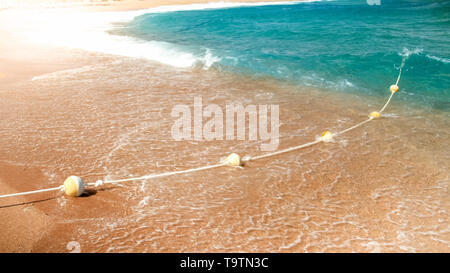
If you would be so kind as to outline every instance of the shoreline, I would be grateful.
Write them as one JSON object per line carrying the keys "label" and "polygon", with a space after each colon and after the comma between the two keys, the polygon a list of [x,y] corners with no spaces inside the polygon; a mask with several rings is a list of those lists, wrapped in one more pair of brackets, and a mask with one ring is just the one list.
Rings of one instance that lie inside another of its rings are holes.
{"label": "shoreline", "polygon": [[[23,68],[30,64],[35,75],[45,64],[45,59],[41,64],[37,64],[33,55],[27,52],[29,50],[53,48],[58,51],[62,49],[76,49],[89,51],[95,53],[118,55],[139,58],[144,58],[164,64],[185,67],[191,67],[197,61],[195,56],[182,57],[187,54],[174,50],[169,51],[162,45],[139,45],[139,40],[134,38],[111,35],[106,32],[114,23],[126,22],[151,9],[155,12],[160,12],[180,10],[203,9],[240,6],[248,4],[252,5],[279,4],[309,2],[310,0],[301,1],[249,0],[226,1],[192,0],[147,1],[130,0],[107,3],[109,6],[95,7],[93,9],[90,5],[77,7],[72,7],[67,3],[68,12],[62,17],[58,15],[59,7],[53,8],[7,9],[0,17],[0,22],[9,28],[0,29],[0,36],[8,39],[8,43],[0,45],[0,49],[4,52],[0,57],[3,62],[4,70],[0,65],[0,82],[4,83],[9,76],[9,67],[6,63],[14,61]],[[58,68],[47,67],[40,71],[45,73],[52,69],[56,71]],[[20,77],[20,74],[31,74],[18,71],[12,74]],[[174,55],[168,59],[162,55]],[[26,18],[24,22],[22,18]]]}
{"label": "shoreline", "polygon": [[48,9],[59,8],[78,9],[92,11],[130,11],[143,10],[151,8],[166,6],[191,5],[204,4],[225,3],[250,3],[254,4],[259,3],[276,3],[304,2],[321,1],[319,0],[230,0],[221,1],[209,0],[156,0],[158,1],[150,0],[130,0],[108,1],[97,1],[85,2],[73,0],[63,3],[55,2],[51,0],[48,1],[42,0],[38,2],[44,2],[39,4],[32,0],[30,1],[22,0],[23,4],[15,5],[17,6],[11,5],[4,8],[0,7],[0,11],[14,9]]}
{"label": "shoreline", "polygon": [[[443,207],[434,199],[447,191],[443,169],[448,167],[438,151],[446,146],[445,131],[439,130],[440,121],[425,118],[421,121],[410,119],[404,106],[393,103],[388,110],[401,114],[380,120],[333,143],[267,161],[255,162],[245,171],[225,169],[177,178],[164,178],[151,183],[100,190],[85,198],[72,198],[52,193],[37,196],[47,201],[8,207],[12,204],[33,201],[32,197],[0,200],[0,216],[8,226],[0,226],[0,252],[67,252],[66,242],[81,241],[82,252],[113,252],[236,251],[236,242],[242,242],[238,249],[251,252],[264,250],[284,252],[316,251],[409,252],[448,251],[444,243],[430,239],[427,233],[432,229],[422,223],[439,226],[446,213],[436,212],[438,218],[415,218],[413,214],[427,215],[427,209]],[[201,95],[209,102],[220,104],[230,101],[242,101],[246,104],[278,103],[282,106],[281,119],[284,123],[281,149],[309,140],[325,128],[336,130],[364,117],[379,106],[374,101],[366,102],[354,96],[347,97],[306,88],[296,88],[289,84],[281,85],[273,79],[257,79],[215,71],[200,71],[176,68],[150,61],[78,50],[19,43],[4,45],[8,56],[1,55],[0,74],[7,74],[0,82],[0,113],[4,118],[0,147],[0,191],[5,193],[60,185],[68,174],[81,175],[90,182],[104,178],[182,169],[203,162],[216,162],[220,156],[235,150],[248,154],[256,153],[258,143],[198,142],[175,143],[166,135],[171,122],[162,118],[170,115],[170,106],[179,103],[192,103],[192,96]],[[410,223],[422,228],[411,243],[401,226]],[[334,243],[333,238],[341,236],[348,239],[327,248],[317,245],[314,235]],[[437,187],[442,187],[428,199],[421,199],[424,191],[428,192]],[[384,242],[383,237],[387,241],[399,240],[403,245],[397,246]],[[227,231],[227,241],[216,234]],[[64,70],[52,78],[45,74]],[[317,223],[331,222],[316,230]],[[327,210],[334,214],[331,218],[325,217]],[[44,76],[31,83],[31,77]],[[290,219],[297,219],[292,223],[284,223]],[[401,177],[392,177],[393,172]]]}

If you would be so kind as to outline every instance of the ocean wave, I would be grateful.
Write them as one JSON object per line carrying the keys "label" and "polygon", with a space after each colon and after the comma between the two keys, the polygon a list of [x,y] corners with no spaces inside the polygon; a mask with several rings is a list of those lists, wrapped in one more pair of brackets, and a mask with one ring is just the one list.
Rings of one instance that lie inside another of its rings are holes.
{"label": "ocean wave", "polygon": [[[407,49],[408,48],[403,48],[402,52],[397,53],[405,59],[408,59],[410,56],[415,55],[419,55],[423,53],[424,51],[423,49],[417,48],[413,50]],[[432,55],[428,54],[424,54],[425,57],[429,59],[447,64],[450,63],[450,59],[449,58],[439,57]]]}
{"label": "ocean wave", "polygon": [[415,5],[405,7],[410,10],[425,10],[430,9],[445,8],[449,6],[450,1],[444,1],[430,2],[426,2],[422,3],[419,1],[412,1],[413,5],[414,3]]}
{"label": "ocean wave", "polygon": [[[107,32],[116,25],[126,23],[143,14],[195,10],[214,9],[253,6],[282,5],[292,5],[304,2],[281,2],[255,2],[251,3],[243,2],[239,3],[233,2],[220,2],[200,4],[162,6],[153,8],[135,11],[111,12],[80,12],[55,9],[49,10],[44,9],[26,10],[10,10],[8,16],[4,16],[5,22],[1,23],[8,26],[11,33],[34,43],[60,46],[129,57],[146,59],[177,67],[185,67],[201,66],[205,69],[209,68],[215,63],[221,60],[218,56],[214,56],[208,48],[204,54],[194,54],[181,48],[174,44],[158,41],[150,41],[127,36],[113,35]],[[311,0],[306,2],[314,2],[320,0]]]}
{"label": "ocean wave", "polygon": [[220,62],[222,58],[213,55],[210,49],[206,49],[205,55],[203,57],[200,61],[201,66],[205,69],[209,69],[210,67],[216,63]]}
{"label": "ocean wave", "polygon": [[427,54],[428,55],[425,55],[427,58],[440,62],[447,64],[450,63],[450,59],[441,57],[439,57]]}
{"label": "ocean wave", "polygon": [[213,2],[201,4],[174,5],[168,5],[151,8],[134,12],[134,16],[140,15],[148,13],[160,13],[180,11],[189,11],[211,9],[220,9],[225,8],[244,7],[263,6],[280,5],[292,5],[304,3],[316,2],[320,2],[322,0],[305,0],[303,1],[287,1],[265,2],[223,2],[225,1],[217,2]]}
{"label": "ocean wave", "polygon": [[[112,35],[108,33],[113,23],[124,22],[131,17],[120,13],[67,13],[63,15],[60,12],[52,11],[39,12],[25,11],[15,11],[11,13],[11,20],[7,20],[11,27],[9,31],[20,38],[33,43],[77,49],[83,49],[88,51],[137,58],[142,58],[151,60],[177,67],[189,67],[205,61],[206,67],[211,65],[217,59],[209,52],[202,56],[195,56],[191,53],[179,49],[176,45],[164,42],[141,40],[133,37]],[[12,18],[26,18],[21,22],[11,23],[17,21]]]}
{"label": "ocean wave", "polygon": [[[132,52],[124,51],[115,49],[111,50],[102,50],[104,53],[115,54],[131,57],[141,57],[177,67],[187,67],[200,66],[204,69],[208,69],[216,63],[220,62],[223,58],[213,55],[210,49],[207,48],[204,55],[196,55],[176,47],[177,45],[161,42],[142,40],[125,36],[113,36],[126,40],[127,48],[137,49]],[[215,2],[200,4],[174,5],[168,5],[136,11],[131,11],[126,13],[122,12],[120,17],[116,17],[111,20],[105,20],[110,26],[115,23],[122,22],[128,22],[141,15],[152,13],[161,13],[181,11],[188,11],[214,9],[232,8],[241,7],[267,6],[276,5],[292,5],[311,2],[319,2],[322,0],[307,0],[305,1],[288,1],[266,2]],[[150,54],[149,50],[154,50]]]}
{"label": "ocean wave", "polygon": [[403,57],[407,59],[408,58],[412,55],[417,55],[422,53],[424,49],[418,48],[411,50],[407,48],[403,48],[401,53],[400,51],[398,54]]}

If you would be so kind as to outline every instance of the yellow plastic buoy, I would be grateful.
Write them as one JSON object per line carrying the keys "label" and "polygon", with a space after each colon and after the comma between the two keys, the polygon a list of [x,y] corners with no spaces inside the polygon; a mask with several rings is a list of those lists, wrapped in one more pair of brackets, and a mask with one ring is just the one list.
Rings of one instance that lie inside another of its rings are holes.
{"label": "yellow plastic buoy", "polygon": [[399,88],[399,86],[395,84],[394,84],[390,86],[390,90],[393,94],[394,93],[398,92]]}
{"label": "yellow plastic buoy", "polygon": [[329,142],[333,141],[333,135],[334,137],[333,133],[332,133],[329,131],[324,131],[321,136],[321,140],[324,142]]}
{"label": "yellow plastic buoy", "polygon": [[376,111],[372,112],[371,112],[369,116],[369,117],[374,118],[378,118],[382,115],[378,112]]}
{"label": "yellow plastic buoy", "polygon": [[241,159],[239,155],[235,153],[231,153],[225,160],[224,163],[229,166],[241,166],[242,164],[242,163]]}
{"label": "yellow plastic buoy", "polygon": [[82,195],[84,191],[85,185],[83,181],[80,177],[76,176],[69,176],[64,182],[64,190],[67,195],[76,197]]}

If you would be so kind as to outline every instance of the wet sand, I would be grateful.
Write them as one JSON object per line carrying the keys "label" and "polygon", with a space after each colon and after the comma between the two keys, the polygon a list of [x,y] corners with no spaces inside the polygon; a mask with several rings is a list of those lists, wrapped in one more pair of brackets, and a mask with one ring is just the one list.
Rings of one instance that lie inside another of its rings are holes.
{"label": "wet sand", "polygon": [[[448,252],[450,248],[449,211],[449,114],[404,106],[394,98],[384,117],[340,137],[333,143],[324,143],[302,150],[250,163],[244,169],[226,168],[101,188],[76,199],[56,192],[21,198],[0,199],[0,252],[69,252],[67,243],[77,241],[82,252],[419,252]],[[59,186],[68,175],[79,175],[87,182],[185,169],[216,162],[231,152],[247,155],[261,155],[259,141],[173,141],[170,132],[174,119],[169,114],[176,104],[192,105],[194,96],[202,96],[204,105],[214,103],[224,108],[227,103],[257,104],[278,104],[280,108],[280,149],[311,141],[324,130],[338,131],[365,119],[368,113],[379,108],[386,98],[342,94],[294,86],[268,78],[254,78],[213,70],[175,68],[149,61],[66,49],[20,45],[3,45],[9,54],[1,56],[0,79],[0,194]]]}

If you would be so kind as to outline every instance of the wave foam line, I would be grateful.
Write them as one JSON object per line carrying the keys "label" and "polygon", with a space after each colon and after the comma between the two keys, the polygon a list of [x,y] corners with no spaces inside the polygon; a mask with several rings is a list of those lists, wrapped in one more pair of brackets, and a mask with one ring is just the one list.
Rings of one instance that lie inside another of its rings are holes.
{"label": "wave foam line", "polygon": [[449,64],[450,63],[450,59],[448,58],[439,57],[427,54],[426,57],[433,60],[447,64]]}
{"label": "wave foam line", "polygon": [[161,6],[153,8],[146,9],[136,12],[136,14],[155,13],[161,13],[179,11],[191,11],[195,10],[216,9],[243,7],[265,6],[280,5],[294,5],[304,3],[319,2],[322,0],[306,0],[302,1],[286,1],[264,2],[226,2],[222,1],[218,2],[213,2],[202,4],[173,5],[169,5]]}
{"label": "wave foam line", "polygon": [[135,11],[107,12],[91,12],[61,9],[6,10],[0,18],[0,26],[9,26],[4,30],[19,38],[24,39],[33,43],[79,49],[83,49],[89,51],[121,56],[146,59],[177,67],[190,67],[200,64],[206,69],[216,62],[220,60],[208,50],[201,56],[197,56],[189,52],[185,52],[174,44],[157,41],[149,41],[126,36],[111,35],[107,31],[113,28],[114,24],[126,23],[143,14],[198,10],[230,8],[253,6],[284,5],[291,5],[318,1],[320,0],[306,0],[308,1],[278,2],[218,2],[202,4],[178,5],[163,6]]}

